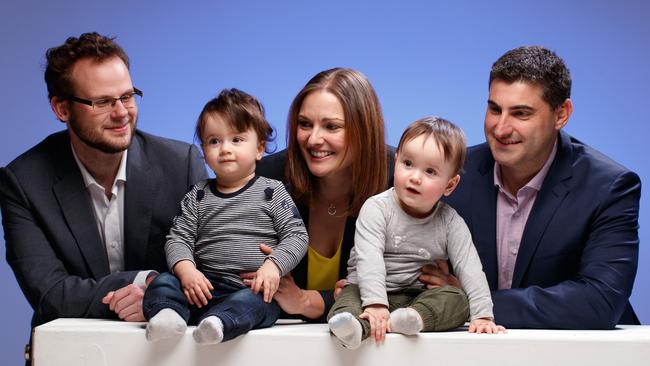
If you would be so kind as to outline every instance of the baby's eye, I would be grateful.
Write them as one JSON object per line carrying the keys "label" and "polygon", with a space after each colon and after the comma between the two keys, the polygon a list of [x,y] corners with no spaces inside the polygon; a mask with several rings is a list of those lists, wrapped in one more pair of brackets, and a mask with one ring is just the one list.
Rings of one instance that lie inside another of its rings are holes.
{"label": "baby's eye", "polygon": [[435,175],[433,176],[437,175],[436,171],[434,170],[435,169],[429,168],[425,170],[426,174],[431,175]]}
{"label": "baby's eye", "polygon": [[209,139],[208,140],[208,145],[216,145],[221,143],[220,139],[216,138],[211,138]]}
{"label": "baby's eye", "polygon": [[234,143],[239,143],[245,140],[242,137],[238,136],[237,136],[232,139],[233,144]]}
{"label": "baby's eye", "polygon": [[414,165],[413,164],[411,160],[404,160],[404,162],[403,162],[406,167],[410,167]]}

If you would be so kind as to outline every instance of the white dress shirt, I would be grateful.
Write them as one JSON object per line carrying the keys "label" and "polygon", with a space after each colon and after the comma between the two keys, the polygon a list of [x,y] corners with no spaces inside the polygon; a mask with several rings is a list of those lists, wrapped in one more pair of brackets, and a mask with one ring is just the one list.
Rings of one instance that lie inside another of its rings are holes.
{"label": "white dress shirt", "polygon": [[[73,155],[78,166],[85,184],[86,189],[91,201],[96,224],[101,239],[106,249],[111,273],[119,272],[124,270],[124,203],[126,178],[126,166],[128,150],[124,151],[120,165],[111,189],[111,197],[109,198],[105,193],[104,187],[99,184],[77,157],[73,147],[72,146]],[[145,288],[145,283],[147,276],[153,271],[140,271],[132,282],[142,288]]]}

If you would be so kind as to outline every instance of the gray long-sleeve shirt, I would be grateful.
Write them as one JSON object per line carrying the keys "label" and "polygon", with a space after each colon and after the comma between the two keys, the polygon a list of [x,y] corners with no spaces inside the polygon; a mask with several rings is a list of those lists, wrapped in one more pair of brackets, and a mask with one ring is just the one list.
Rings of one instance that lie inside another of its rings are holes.
{"label": "gray long-sleeve shirt", "polygon": [[393,188],[368,199],[362,207],[356,225],[355,245],[352,250],[348,264],[348,282],[360,285],[362,306],[377,304],[388,305],[387,292],[411,288],[423,288],[423,284],[418,281],[422,266],[435,263],[434,259],[449,259],[460,282],[469,299],[470,311],[470,320],[486,317],[493,317],[492,304],[489,287],[477,252],[472,241],[471,234],[464,221],[455,210],[443,202],[439,202],[433,212],[425,218],[414,218],[403,211],[397,201]]}
{"label": "gray long-sleeve shirt", "polygon": [[[285,275],[297,265],[307,251],[307,233],[297,208],[281,182],[263,177],[255,176],[245,187],[234,193],[224,194],[217,191],[214,180],[206,180],[198,183],[186,194],[181,203],[179,212],[175,218],[165,245],[165,249],[169,268],[173,267],[179,260],[192,260],[200,271],[221,277],[244,286],[239,273],[256,271],[268,257],[279,267],[281,276]],[[263,243],[273,247],[272,254],[265,256],[258,246]]]}

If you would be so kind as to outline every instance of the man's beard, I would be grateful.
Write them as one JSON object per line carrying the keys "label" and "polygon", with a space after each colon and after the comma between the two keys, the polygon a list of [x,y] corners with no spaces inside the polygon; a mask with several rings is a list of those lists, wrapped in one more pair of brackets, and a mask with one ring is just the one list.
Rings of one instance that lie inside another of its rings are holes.
{"label": "man's beard", "polygon": [[129,122],[130,136],[127,142],[117,141],[111,141],[105,138],[99,133],[91,128],[93,126],[86,126],[79,122],[76,116],[72,115],[67,123],[77,137],[85,144],[104,153],[111,154],[119,153],[126,150],[129,147],[134,136],[134,130],[137,123],[137,118],[132,127]]}

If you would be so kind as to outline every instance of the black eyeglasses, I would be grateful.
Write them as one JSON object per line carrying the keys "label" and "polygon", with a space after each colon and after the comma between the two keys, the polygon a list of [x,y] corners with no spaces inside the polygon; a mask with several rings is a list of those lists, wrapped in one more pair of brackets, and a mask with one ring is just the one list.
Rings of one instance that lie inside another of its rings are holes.
{"label": "black eyeglasses", "polygon": [[119,100],[125,108],[132,108],[139,104],[141,99],[143,95],[142,91],[134,87],[132,92],[123,95],[117,98],[109,97],[92,100],[85,99],[73,96],[68,96],[67,99],[71,101],[87,105],[92,107],[94,111],[105,112],[111,110]]}

